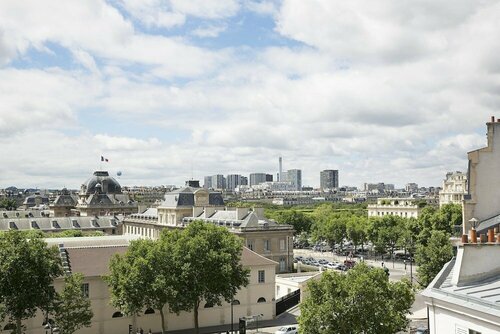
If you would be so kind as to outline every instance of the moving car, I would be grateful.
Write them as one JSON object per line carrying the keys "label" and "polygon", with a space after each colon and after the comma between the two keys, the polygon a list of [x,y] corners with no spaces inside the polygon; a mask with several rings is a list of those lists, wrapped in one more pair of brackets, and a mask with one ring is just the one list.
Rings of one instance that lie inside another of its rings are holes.
{"label": "moving car", "polygon": [[284,326],[279,329],[279,330],[274,333],[276,334],[298,334],[298,327],[296,326]]}

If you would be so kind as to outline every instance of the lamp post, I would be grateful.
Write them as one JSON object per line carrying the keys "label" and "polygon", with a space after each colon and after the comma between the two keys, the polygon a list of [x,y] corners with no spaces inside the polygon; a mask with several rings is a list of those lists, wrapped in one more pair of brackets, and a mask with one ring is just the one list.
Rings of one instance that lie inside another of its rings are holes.
{"label": "lamp post", "polygon": [[43,327],[46,331],[45,332],[47,333],[47,330],[51,329],[50,330],[50,334],[58,334],[60,331],[58,327],[53,323],[52,319],[46,318],[45,322],[41,325],[45,326]]}
{"label": "lamp post", "polygon": [[231,302],[231,334],[233,334],[233,313],[234,297]]}

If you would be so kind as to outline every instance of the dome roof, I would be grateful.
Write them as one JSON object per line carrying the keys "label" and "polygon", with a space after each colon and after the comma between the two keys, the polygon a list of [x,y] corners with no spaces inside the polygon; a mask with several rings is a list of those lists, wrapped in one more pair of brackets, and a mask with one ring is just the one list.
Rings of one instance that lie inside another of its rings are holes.
{"label": "dome roof", "polygon": [[107,171],[95,171],[91,177],[83,184],[82,183],[81,193],[90,194],[94,194],[99,187],[102,193],[113,194],[120,194],[122,193],[120,184],[112,177],[111,177]]}

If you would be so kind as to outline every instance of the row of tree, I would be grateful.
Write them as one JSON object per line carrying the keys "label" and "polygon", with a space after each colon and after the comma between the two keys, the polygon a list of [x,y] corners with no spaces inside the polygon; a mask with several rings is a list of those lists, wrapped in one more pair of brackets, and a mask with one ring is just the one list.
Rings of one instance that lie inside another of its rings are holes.
{"label": "row of tree", "polygon": [[337,248],[342,249],[346,242],[352,243],[354,250],[359,248],[363,249],[370,242],[376,254],[388,254],[394,259],[394,254],[397,249],[402,249],[412,257],[418,264],[419,283],[426,286],[439,271],[443,264],[450,260],[453,255],[453,250],[449,240],[456,227],[461,225],[462,213],[460,205],[452,204],[445,205],[439,209],[432,206],[423,207],[418,219],[389,215],[378,217],[368,217],[366,211],[359,208],[340,207],[330,204],[323,204],[308,212],[304,212],[291,209],[268,212],[268,217],[272,218],[281,223],[288,223],[293,225],[297,233],[297,240],[304,242],[308,240],[328,243],[332,249]]}
{"label": "row of tree", "polygon": [[196,333],[199,333],[198,312],[201,302],[211,305],[221,305],[223,301],[230,302],[241,287],[248,285],[249,270],[243,267],[241,261],[242,242],[240,238],[231,233],[225,228],[199,222],[192,222],[187,228],[180,230],[164,230],[157,240],[134,240],[124,255],[115,255],[110,262],[110,275],[104,278],[110,287],[112,304],[126,315],[134,315],[145,309],[152,308],[161,314],[161,323],[163,334],[167,326],[165,312],[179,313],[183,311],[193,312]]}
{"label": "row of tree", "polygon": [[27,239],[24,234],[14,231],[0,234],[0,322],[8,320],[8,327],[12,329],[14,333],[19,334],[25,331],[21,321],[35,316],[38,311],[46,315],[46,321],[52,318],[62,334],[70,334],[83,327],[90,326],[91,320],[93,316],[89,300],[82,295],[82,286],[83,276],[79,274],[68,275],[64,277],[64,286],[61,291],[56,291],[53,284],[56,278],[64,275],[60,256],[57,247],[50,247],[40,238]]}

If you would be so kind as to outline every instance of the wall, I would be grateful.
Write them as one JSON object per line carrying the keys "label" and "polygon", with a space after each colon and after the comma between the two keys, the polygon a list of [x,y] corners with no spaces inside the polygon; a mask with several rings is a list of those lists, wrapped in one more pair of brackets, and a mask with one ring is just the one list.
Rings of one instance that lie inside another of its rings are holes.
{"label": "wall", "polygon": [[476,315],[469,310],[460,310],[455,312],[439,305],[429,306],[430,334],[461,334],[461,332],[456,330],[457,328],[466,330],[463,334],[469,334],[468,329],[474,330],[479,332],[482,334],[497,334],[500,332],[500,328],[496,325],[490,323],[474,317]]}

